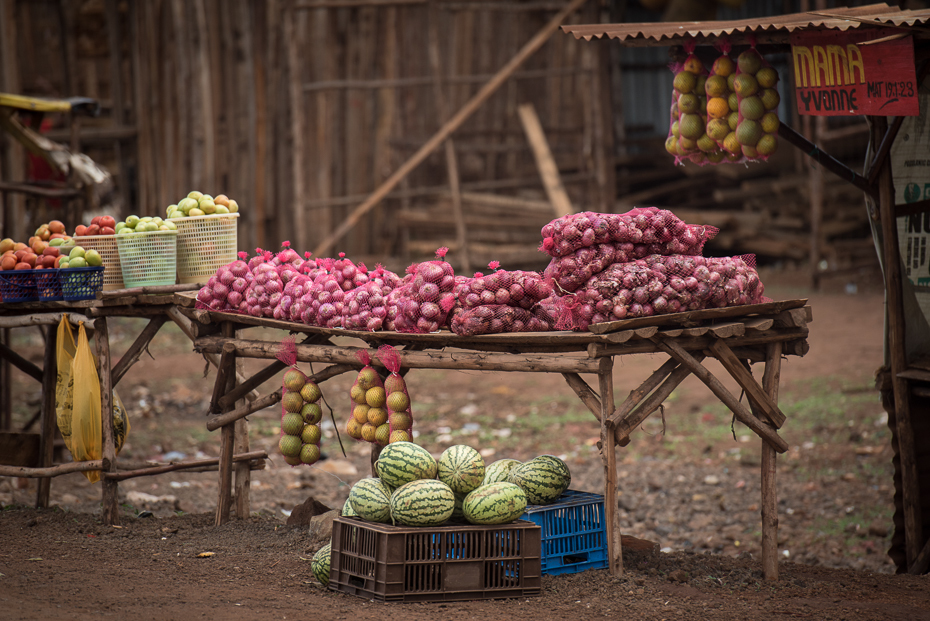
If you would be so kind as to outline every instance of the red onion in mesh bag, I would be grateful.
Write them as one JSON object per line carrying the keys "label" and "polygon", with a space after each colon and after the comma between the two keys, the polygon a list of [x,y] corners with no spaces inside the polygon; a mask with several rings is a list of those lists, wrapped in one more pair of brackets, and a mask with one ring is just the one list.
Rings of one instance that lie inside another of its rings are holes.
{"label": "red onion in mesh bag", "polygon": [[385,329],[388,316],[389,295],[400,281],[398,276],[379,265],[374,271],[366,275],[368,281],[346,293],[343,308],[343,327],[350,330],[356,330],[375,331]]}
{"label": "red onion in mesh bag", "polygon": [[331,328],[342,328],[343,308],[345,293],[333,274],[322,273],[313,281],[299,301],[302,307],[301,312],[301,321],[309,325]]}
{"label": "red onion in mesh bag", "polygon": [[455,274],[450,264],[442,260],[449,249],[443,247],[437,250],[436,255],[439,260],[423,262],[411,265],[407,270],[412,279],[401,286],[401,292],[398,296],[396,304],[397,312],[394,321],[394,329],[400,332],[413,333],[428,333],[437,331],[446,323],[448,315],[455,303],[453,291],[455,284]]}
{"label": "red onion in mesh bag", "polygon": [[216,273],[209,278],[205,286],[198,291],[195,305],[199,308],[228,312],[244,312],[245,310],[242,306],[244,295],[252,276],[247,263],[243,260],[248,256],[244,252],[239,254],[241,258],[226,265],[219,267]]}
{"label": "red onion in mesh bag", "polygon": [[539,332],[552,330],[555,322],[551,316],[542,308],[538,307],[532,311],[508,305],[483,305],[470,308],[464,308],[454,316],[451,322],[451,330],[456,334],[462,336],[475,336],[479,335],[520,332]]}
{"label": "red onion in mesh bag", "polygon": [[478,274],[473,278],[463,282],[455,288],[456,303],[467,309],[483,305],[505,305],[531,310],[538,302],[552,295],[552,288],[543,276],[536,272],[498,270],[498,261],[493,261],[488,265],[493,271],[487,275]]}
{"label": "red onion in mesh bag", "polygon": [[633,209],[623,214],[608,214],[585,212],[563,216],[552,221],[542,228],[543,241],[539,249],[553,257],[563,257],[583,248],[605,243],[626,242],[645,245],[651,254],[699,254],[705,242],[714,237],[718,231],[715,227],[689,226],[669,211],[653,207]]}
{"label": "red onion in mesh bag", "polygon": [[574,293],[560,298],[557,327],[561,329],[585,330],[592,323],[712,308],[760,303],[764,301],[764,288],[755,269],[755,260],[753,255],[713,258],[679,255],[651,255],[646,258],[630,262],[613,264],[599,274],[591,277],[585,285]]}

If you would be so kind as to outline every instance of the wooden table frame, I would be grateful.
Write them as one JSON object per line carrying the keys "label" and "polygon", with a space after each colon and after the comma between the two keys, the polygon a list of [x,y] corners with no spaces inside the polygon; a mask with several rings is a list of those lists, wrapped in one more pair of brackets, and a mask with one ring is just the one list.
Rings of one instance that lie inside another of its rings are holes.
{"label": "wooden table frame", "polygon": [[[140,468],[118,469],[112,420],[112,390],[147,349],[152,340],[166,322],[173,318],[189,336],[189,321],[175,311],[174,292],[195,289],[194,285],[171,285],[101,292],[96,299],[71,302],[59,301],[0,304],[0,329],[15,329],[38,326],[44,331],[45,345],[42,369],[0,342],[0,359],[42,383],[42,395],[39,455],[39,463],[34,467],[0,465],[0,476],[8,476],[39,479],[36,500],[36,508],[48,508],[51,478],[75,472],[101,470],[103,523],[110,525],[119,525],[118,482],[129,478],[154,475],[176,470],[192,470],[217,469],[219,460],[202,460],[165,464],[149,462]],[[97,353],[101,400],[101,412],[108,413],[102,426],[102,459],[53,465],[54,441],[57,429],[55,402],[57,371],[56,350],[57,326],[65,314],[74,326],[83,323],[93,337]],[[150,319],[119,360],[111,365],[108,317],[140,317]],[[263,450],[234,456],[236,461],[251,469],[263,467],[267,455]]]}
{"label": "wooden table frame", "polygon": [[[242,339],[241,333],[252,327],[276,328],[302,337],[295,346],[297,361],[328,364],[310,377],[318,383],[361,367],[355,353],[361,348],[336,345],[329,339],[335,336],[353,336],[373,349],[385,343],[397,347],[403,370],[421,368],[491,371],[559,373],[601,424],[599,447],[605,474],[605,507],[610,570],[613,575],[622,575],[622,553],[617,498],[616,447],[628,445],[632,431],[651,415],[687,376],[694,373],[762,442],[762,560],[765,579],[778,580],[776,477],[776,456],[789,448],[778,432],[787,418],[776,405],[782,356],[807,354],[807,323],[813,319],[805,299],[628,320],[591,326],[591,332],[553,332],[487,335],[467,338],[444,332],[422,335],[389,332],[353,332],[310,327],[295,323],[195,309],[193,297],[180,293],[178,310],[190,319],[195,351],[221,356],[207,423],[208,430],[221,430],[219,497],[215,521],[218,526],[229,520],[233,498],[238,509],[248,506],[248,478],[233,480],[232,454],[248,444],[245,417],[281,401],[280,389],[246,404],[240,398],[285,368],[284,364],[276,360],[237,387],[234,377],[237,358],[274,360],[279,349],[279,341]],[[614,399],[613,375],[614,357],[639,353],[668,354],[668,359],[616,408]],[[716,358],[749,398],[746,407],[702,363],[705,357]],[[765,362],[761,384],[751,375],[752,362]],[[596,392],[580,375],[597,375]],[[375,354],[371,356],[373,366],[382,365]],[[380,448],[373,445],[373,462]]]}

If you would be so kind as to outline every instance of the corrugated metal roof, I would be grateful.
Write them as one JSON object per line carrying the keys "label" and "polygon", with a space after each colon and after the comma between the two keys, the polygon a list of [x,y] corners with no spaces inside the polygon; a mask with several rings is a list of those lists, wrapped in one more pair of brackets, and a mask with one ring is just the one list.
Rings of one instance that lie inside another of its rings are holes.
{"label": "corrugated metal roof", "polygon": [[688,22],[665,22],[571,25],[562,26],[563,31],[586,40],[606,37],[618,40],[628,46],[672,45],[680,43],[686,39],[711,40],[725,35],[733,44],[750,42],[750,37],[758,43],[787,43],[789,34],[798,30],[844,30],[868,27],[876,27],[912,29],[930,35],[930,30],[924,26],[930,21],[930,9],[905,10],[883,3],[856,7],[842,7],[821,11],[816,11],[745,20]]}

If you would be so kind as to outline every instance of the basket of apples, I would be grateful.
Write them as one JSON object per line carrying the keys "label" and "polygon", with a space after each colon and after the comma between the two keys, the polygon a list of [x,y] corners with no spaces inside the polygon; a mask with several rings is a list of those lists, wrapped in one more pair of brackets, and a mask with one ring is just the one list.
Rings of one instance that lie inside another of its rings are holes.
{"label": "basket of apples", "polygon": [[95,216],[89,225],[77,225],[73,236],[73,242],[78,244],[86,250],[94,250],[101,256],[104,267],[102,289],[107,291],[120,289],[124,288],[123,280],[118,250],[115,235],[118,224],[113,216],[107,215]]}
{"label": "basket of apples", "polygon": [[193,190],[183,199],[167,208],[167,221],[172,222],[177,226],[177,266],[179,283],[206,283],[220,267],[237,260],[237,228],[239,207],[235,201],[222,194],[216,197]]}
{"label": "basket of apples", "polygon": [[174,223],[152,216],[140,217],[133,215],[126,218],[125,222],[117,223],[116,241],[119,254],[123,282],[126,288],[175,284],[177,275],[177,265],[176,261],[178,232]]}

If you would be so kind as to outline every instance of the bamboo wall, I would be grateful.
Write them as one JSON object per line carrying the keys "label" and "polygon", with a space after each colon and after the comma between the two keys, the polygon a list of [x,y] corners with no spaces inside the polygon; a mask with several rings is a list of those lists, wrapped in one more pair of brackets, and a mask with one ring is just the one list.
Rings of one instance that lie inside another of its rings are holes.
{"label": "bamboo wall", "polygon": [[[123,202],[119,215],[156,215],[194,189],[236,198],[241,206],[240,249],[274,248],[286,238],[302,250],[314,249],[368,195],[419,148],[564,6],[566,1],[339,0],[0,0],[0,9],[14,26],[16,59],[3,58],[3,89],[27,94],[86,95],[101,99],[104,116],[81,122],[79,147],[114,172]],[[610,210],[613,181],[595,169],[612,145],[609,128],[604,47],[557,32],[453,135],[458,172],[465,192],[490,192],[528,199],[546,199],[516,108],[521,103],[533,102],[576,208]],[[352,257],[417,259],[418,249],[450,243],[443,232],[421,225],[411,233],[409,212],[448,204],[449,177],[444,152],[440,147],[333,248]],[[491,209],[489,232],[512,216],[546,221],[552,217],[530,201],[521,207]],[[568,22],[599,21],[598,2],[592,0]],[[492,239],[501,248],[526,242],[516,234]],[[430,62],[430,40],[436,41],[438,68]],[[56,137],[67,140],[66,123],[60,123]],[[437,103],[437,93],[447,102],[444,116]],[[480,242],[480,231],[471,231],[470,241]]]}

